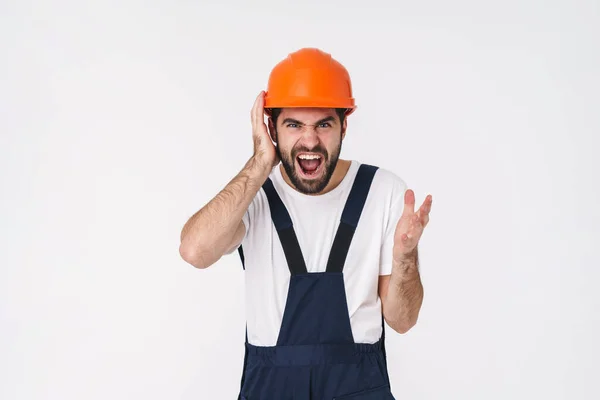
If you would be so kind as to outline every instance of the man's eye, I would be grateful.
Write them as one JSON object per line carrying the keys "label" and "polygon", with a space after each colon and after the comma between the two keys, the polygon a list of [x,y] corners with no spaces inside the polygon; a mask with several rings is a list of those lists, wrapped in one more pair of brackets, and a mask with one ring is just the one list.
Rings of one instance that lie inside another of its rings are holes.
{"label": "man's eye", "polygon": [[330,124],[326,122],[327,123],[323,123],[318,126],[324,128],[328,127],[332,127],[331,126]]}
{"label": "man's eye", "polygon": [[294,128],[298,127],[298,125],[293,123],[290,123],[286,126],[290,128]]}

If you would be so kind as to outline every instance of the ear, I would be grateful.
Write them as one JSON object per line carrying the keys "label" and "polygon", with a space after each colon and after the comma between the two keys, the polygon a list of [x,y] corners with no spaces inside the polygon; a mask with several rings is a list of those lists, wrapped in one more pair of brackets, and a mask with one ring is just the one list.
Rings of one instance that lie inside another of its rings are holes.
{"label": "ear", "polygon": [[276,143],[277,143],[277,134],[273,121],[271,117],[269,117],[268,120],[268,127],[269,133],[273,142]]}
{"label": "ear", "polygon": [[342,126],[342,141],[345,137],[347,128],[347,118],[345,118],[343,123]]}

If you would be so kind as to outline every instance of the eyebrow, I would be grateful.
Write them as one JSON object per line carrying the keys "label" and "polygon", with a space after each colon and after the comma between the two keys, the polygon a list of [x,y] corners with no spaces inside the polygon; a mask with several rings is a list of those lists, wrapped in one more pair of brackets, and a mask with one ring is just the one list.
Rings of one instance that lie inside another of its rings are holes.
{"label": "eyebrow", "polygon": [[282,122],[282,124],[291,123],[301,125],[303,125],[303,123],[297,120],[290,118],[285,118]]}
{"label": "eyebrow", "polygon": [[335,118],[333,116],[329,116],[329,117],[324,118],[318,121],[317,121],[316,125],[322,124],[322,123],[326,122],[335,121]]}
{"label": "eyebrow", "polygon": [[[282,125],[283,124],[291,123],[301,125],[306,125],[302,122],[291,118],[286,118],[282,121]],[[333,116],[329,116],[327,117],[322,119],[316,122],[315,125],[318,125],[324,123],[324,122],[335,121],[335,119]]]}

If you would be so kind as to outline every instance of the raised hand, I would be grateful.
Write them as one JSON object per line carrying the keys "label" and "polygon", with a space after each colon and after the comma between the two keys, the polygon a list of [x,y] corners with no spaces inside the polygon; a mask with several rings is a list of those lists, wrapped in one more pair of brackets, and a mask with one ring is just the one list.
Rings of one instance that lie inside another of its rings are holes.
{"label": "raised hand", "polygon": [[403,213],[398,223],[395,231],[393,257],[395,261],[399,262],[410,254],[416,249],[423,232],[429,221],[429,215],[432,203],[432,196],[428,195],[417,212],[414,211],[415,205],[415,196],[413,191],[409,189],[405,192],[404,201],[404,208]]}
{"label": "raised hand", "polygon": [[267,127],[264,121],[264,98],[265,92],[261,91],[257,97],[251,111],[251,116],[253,133],[254,151],[254,156],[258,161],[271,168],[279,163],[279,158],[272,140],[268,132]]}

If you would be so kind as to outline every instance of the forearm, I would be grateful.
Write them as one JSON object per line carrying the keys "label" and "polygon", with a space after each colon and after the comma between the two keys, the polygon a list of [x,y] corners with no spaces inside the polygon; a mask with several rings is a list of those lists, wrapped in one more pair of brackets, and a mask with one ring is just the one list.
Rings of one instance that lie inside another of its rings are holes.
{"label": "forearm", "polygon": [[271,170],[270,166],[259,161],[256,157],[252,157],[240,172],[208,203],[191,217],[182,229],[180,251],[182,257],[189,263],[199,268],[206,268],[219,260],[228,248],[242,219],[244,214],[258,191],[267,178]]}
{"label": "forearm", "polygon": [[400,333],[405,333],[416,324],[423,299],[423,289],[420,277],[418,257],[418,251],[416,248],[411,254],[403,256],[399,260],[394,260],[387,293],[383,307],[385,319],[390,326],[396,331]]}

